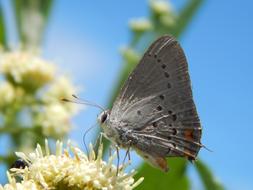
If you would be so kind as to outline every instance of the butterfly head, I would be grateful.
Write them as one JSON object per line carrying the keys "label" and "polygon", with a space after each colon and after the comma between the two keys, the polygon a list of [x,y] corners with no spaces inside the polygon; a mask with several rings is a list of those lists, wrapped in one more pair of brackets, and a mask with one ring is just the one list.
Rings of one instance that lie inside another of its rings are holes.
{"label": "butterfly head", "polygon": [[108,121],[110,113],[110,110],[106,110],[104,111],[98,116],[98,120],[100,124],[104,124]]}

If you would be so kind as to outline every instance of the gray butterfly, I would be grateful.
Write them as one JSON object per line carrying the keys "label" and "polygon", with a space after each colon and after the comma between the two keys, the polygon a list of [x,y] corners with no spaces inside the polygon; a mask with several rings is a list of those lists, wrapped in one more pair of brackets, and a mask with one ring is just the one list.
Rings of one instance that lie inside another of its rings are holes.
{"label": "gray butterfly", "polygon": [[178,43],[173,37],[167,35],[159,38],[151,45],[139,63],[127,79],[113,105],[112,110],[107,110],[101,113],[98,119],[100,122],[106,137],[114,143],[123,148],[133,148],[149,163],[153,166],[159,168],[164,171],[168,171],[166,157],[186,157],[191,161],[196,159],[197,154],[203,145],[200,142],[202,128],[200,122],[193,99],[190,80],[187,63],[183,50]]}

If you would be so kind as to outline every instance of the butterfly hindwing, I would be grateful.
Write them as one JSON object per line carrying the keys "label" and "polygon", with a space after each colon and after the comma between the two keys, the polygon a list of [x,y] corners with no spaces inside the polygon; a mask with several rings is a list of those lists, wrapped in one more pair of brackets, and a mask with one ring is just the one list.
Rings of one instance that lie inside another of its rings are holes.
{"label": "butterfly hindwing", "polygon": [[178,156],[184,156],[191,160],[195,158],[201,146],[200,142],[201,134],[201,127],[199,119],[193,99],[187,62],[183,51],[177,41],[172,36],[163,36],[153,43],[146,52],[140,62],[128,78],[115,102],[111,111],[111,123],[117,124],[117,127],[127,127],[132,130],[132,134],[138,139],[138,143],[133,147],[144,154],[148,154],[159,157]]}

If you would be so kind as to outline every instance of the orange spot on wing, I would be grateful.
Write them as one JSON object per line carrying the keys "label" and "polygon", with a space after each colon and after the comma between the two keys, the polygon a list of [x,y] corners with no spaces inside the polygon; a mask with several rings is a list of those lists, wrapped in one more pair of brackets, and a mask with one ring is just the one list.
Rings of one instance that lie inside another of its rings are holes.
{"label": "orange spot on wing", "polygon": [[158,166],[165,172],[169,171],[168,170],[167,162],[165,158],[161,157],[156,157],[155,161],[157,165]]}
{"label": "orange spot on wing", "polygon": [[185,138],[188,140],[192,140],[190,141],[194,140],[193,131],[192,129],[188,129],[184,132]]}

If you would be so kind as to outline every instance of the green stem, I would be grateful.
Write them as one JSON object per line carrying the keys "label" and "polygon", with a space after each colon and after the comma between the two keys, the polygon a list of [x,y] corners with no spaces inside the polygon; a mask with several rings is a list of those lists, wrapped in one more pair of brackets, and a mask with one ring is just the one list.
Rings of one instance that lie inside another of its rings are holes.
{"label": "green stem", "polygon": [[0,6],[0,46],[2,46],[7,49],[7,45],[6,32],[6,28],[5,28],[6,26],[3,13],[1,4]]}
{"label": "green stem", "polygon": [[0,134],[4,134],[5,133],[13,135],[18,134],[20,134],[26,132],[32,132],[34,133],[38,131],[38,127],[31,127],[33,128],[29,127],[13,127],[3,126],[5,127],[0,127]]}
{"label": "green stem", "polygon": [[3,162],[5,163],[9,161],[7,160],[10,160],[10,158],[14,157],[10,155],[0,155],[0,163]]}
{"label": "green stem", "polygon": [[13,154],[5,155],[0,155],[0,164],[6,164],[8,169],[9,168],[10,168],[13,163],[14,163],[17,158],[14,153]]}
{"label": "green stem", "polygon": [[192,19],[193,16],[196,15],[197,10],[199,9],[201,5],[204,1],[205,0],[190,0],[181,11],[178,16],[177,23],[177,25],[172,29],[171,34],[177,38],[182,35],[183,31],[185,31],[186,28]]}

